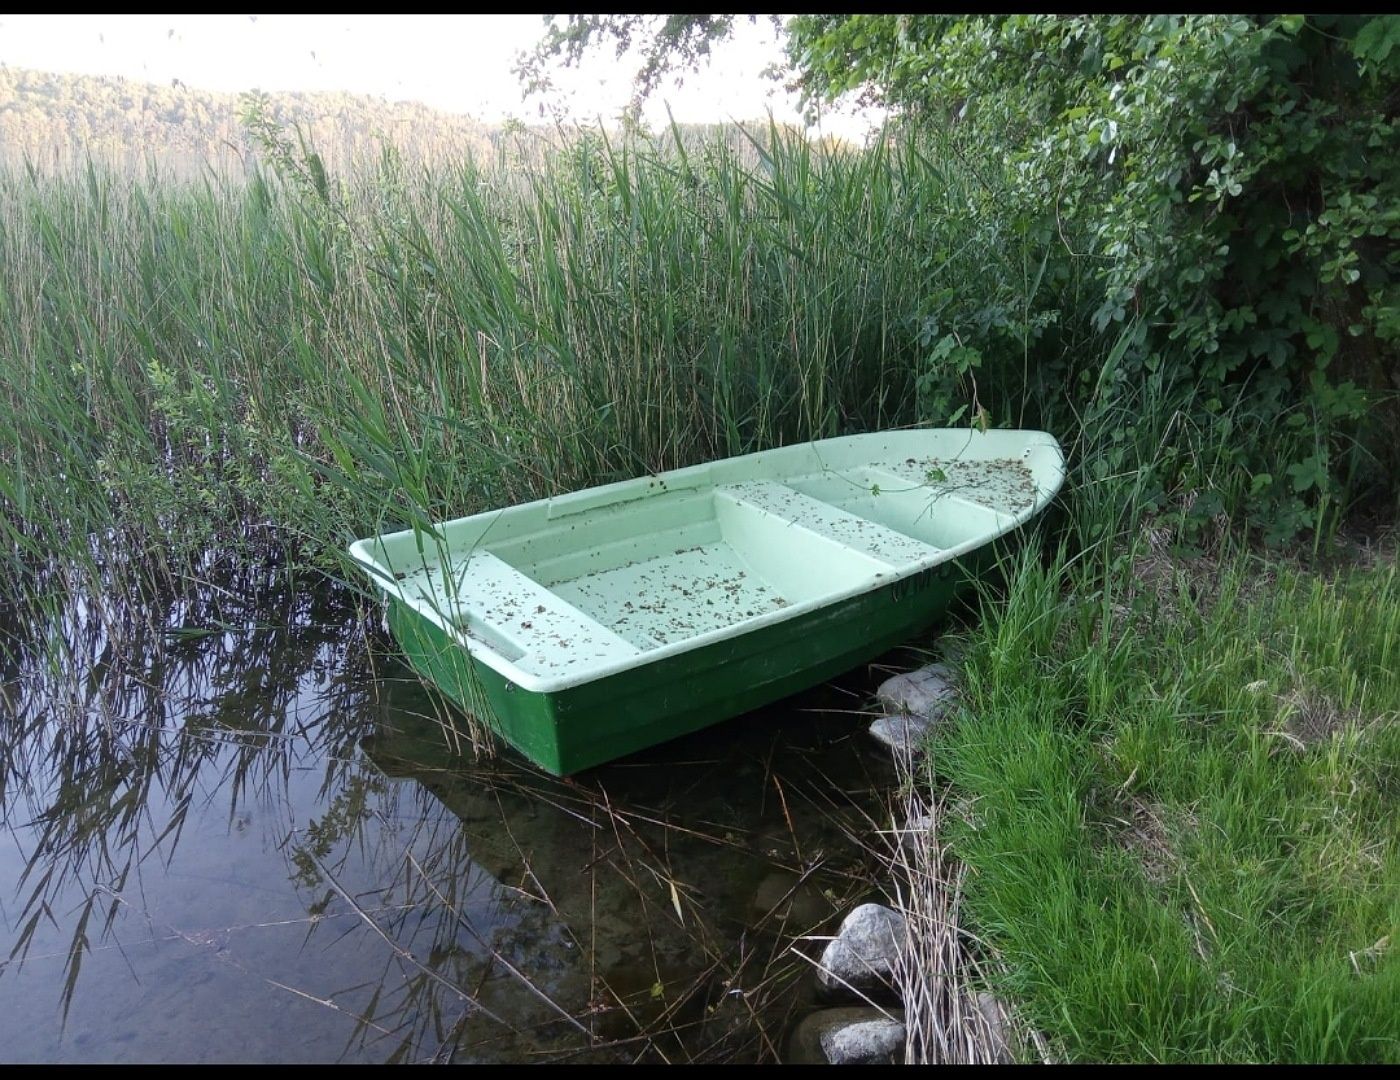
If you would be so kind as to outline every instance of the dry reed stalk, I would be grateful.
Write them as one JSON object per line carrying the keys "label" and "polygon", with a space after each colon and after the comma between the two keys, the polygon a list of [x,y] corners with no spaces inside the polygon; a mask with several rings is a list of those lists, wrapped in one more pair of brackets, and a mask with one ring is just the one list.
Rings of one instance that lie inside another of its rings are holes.
{"label": "dry reed stalk", "polygon": [[890,902],[905,918],[906,936],[892,978],[904,1005],[906,1032],[905,1057],[906,1064],[991,1064],[1012,1062],[1018,1055],[1018,1047],[1031,1043],[1042,1060],[1047,1060],[1043,1042],[1037,1034],[1020,1031],[1015,1015],[988,992],[989,977],[998,962],[986,946],[962,924],[962,903],[966,868],[957,862],[942,840],[942,827],[949,813],[944,796],[930,797],[926,777],[916,770],[910,752],[897,756],[903,794],[892,808],[892,827],[888,833],[888,852],[884,854],[892,879]]}

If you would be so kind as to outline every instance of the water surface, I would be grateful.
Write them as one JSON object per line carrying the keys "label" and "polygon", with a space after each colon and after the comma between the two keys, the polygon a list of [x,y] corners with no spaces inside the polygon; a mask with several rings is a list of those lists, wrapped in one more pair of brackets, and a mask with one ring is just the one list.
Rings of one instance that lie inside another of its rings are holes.
{"label": "water surface", "polygon": [[451,750],[440,723],[444,706],[392,657],[392,646],[333,591],[308,592],[275,578],[202,592],[118,631],[98,609],[74,603],[62,623],[71,658],[59,665],[17,648],[4,675],[0,778],[5,834],[0,849],[0,1032],[7,1061],[658,1061],[779,1059],[793,1018],[812,1003],[810,958],[840,912],[875,888],[874,863],[859,847],[881,825],[892,772],[863,736],[859,712],[876,675],[868,672],[568,781],[550,779],[510,755],[480,762]]}

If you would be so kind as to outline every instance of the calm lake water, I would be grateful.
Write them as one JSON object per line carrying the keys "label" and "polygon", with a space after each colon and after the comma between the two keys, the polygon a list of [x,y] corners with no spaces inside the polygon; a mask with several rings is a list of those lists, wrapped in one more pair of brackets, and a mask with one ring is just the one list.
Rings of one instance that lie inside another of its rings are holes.
{"label": "calm lake water", "polygon": [[893,771],[865,737],[860,711],[880,674],[875,670],[568,781],[552,780],[510,756],[479,763],[448,751],[435,699],[392,656],[392,646],[333,592],[294,591],[275,579],[210,590],[146,618],[153,625],[117,645],[103,632],[106,613],[74,604],[64,630],[76,659],[56,667],[22,654],[2,673],[0,741],[0,1058],[12,1061],[656,1061],[781,1059],[785,1034],[812,998],[811,958],[841,911],[875,891],[878,870],[858,844],[884,825]]}

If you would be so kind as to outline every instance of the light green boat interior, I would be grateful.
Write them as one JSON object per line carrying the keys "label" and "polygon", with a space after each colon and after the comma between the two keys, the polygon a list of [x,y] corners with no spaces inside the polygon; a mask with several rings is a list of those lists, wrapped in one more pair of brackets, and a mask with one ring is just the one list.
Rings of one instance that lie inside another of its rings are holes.
{"label": "light green boat interior", "polygon": [[804,444],[606,486],[448,522],[434,536],[408,531],[360,541],[351,550],[385,590],[457,636],[472,654],[527,690],[553,692],[843,599],[946,561],[1015,527],[1040,508],[1059,486],[1062,464],[1055,440],[1038,432],[939,431],[883,433]]}

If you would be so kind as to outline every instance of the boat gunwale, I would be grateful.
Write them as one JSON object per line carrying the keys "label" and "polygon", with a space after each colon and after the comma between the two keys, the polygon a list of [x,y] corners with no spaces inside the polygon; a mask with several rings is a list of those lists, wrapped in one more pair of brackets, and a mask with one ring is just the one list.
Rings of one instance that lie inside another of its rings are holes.
{"label": "boat gunwale", "polygon": [[[1022,457],[1043,446],[1056,454],[1046,477],[1035,476],[1035,500],[1014,514],[947,491],[942,495],[994,515],[996,527],[909,563],[896,566],[870,580],[740,620],[669,643],[572,672],[546,676],[524,669],[482,639],[472,636],[427,598],[407,594],[393,570],[372,555],[373,546],[415,533],[411,528],[360,539],[349,546],[349,554],[367,570],[372,580],[389,597],[399,601],[448,635],[475,660],[484,663],[518,688],[532,693],[551,694],[594,682],[802,616],[910,578],[957,559],[1012,532],[1042,510],[1056,496],[1064,480],[1064,454],[1059,442],[1047,432],[1024,429],[996,429],[997,436],[1023,435]],[[647,476],[619,481],[434,523],[435,530],[494,518],[533,507],[544,507],[549,518],[564,516],[549,512],[566,500],[583,502],[587,505],[560,507],[568,514],[600,510],[650,497],[646,491],[632,499],[609,502],[602,498],[611,492],[622,492]],[[649,475],[671,491],[680,490],[682,482],[708,473],[714,461]],[[870,437],[857,435],[796,443],[721,460],[730,462],[796,448]],[[703,478],[694,488],[712,487],[716,491],[736,481],[706,484]],[[484,533],[465,554],[464,564],[484,542]],[[906,429],[908,433],[947,429]],[[525,577],[535,581],[529,574],[516,568]]]}

